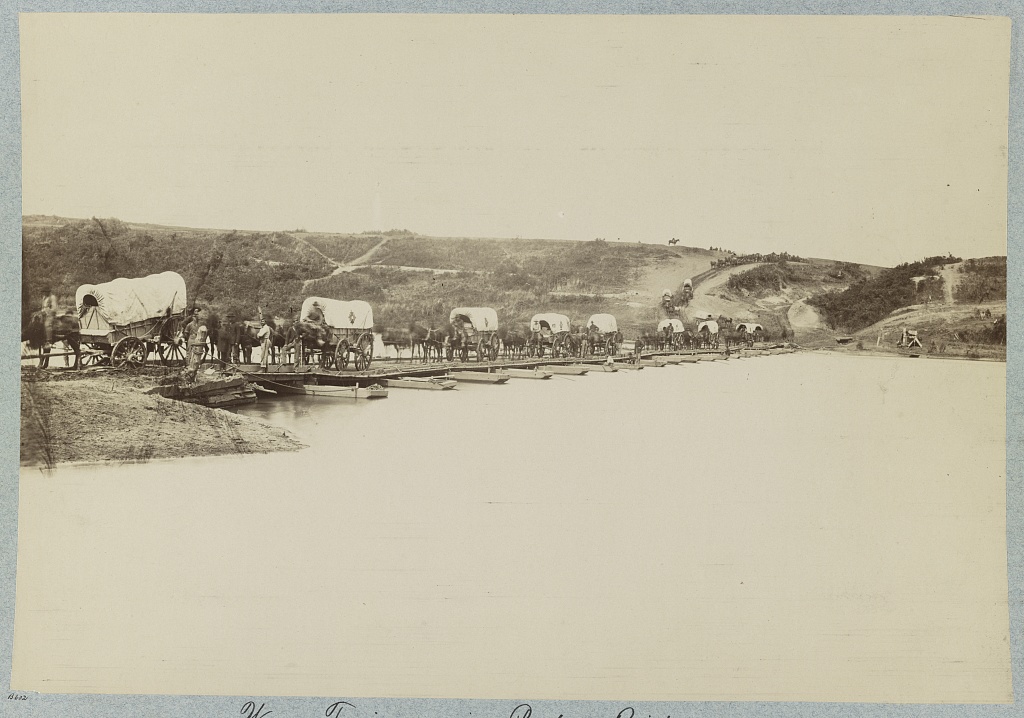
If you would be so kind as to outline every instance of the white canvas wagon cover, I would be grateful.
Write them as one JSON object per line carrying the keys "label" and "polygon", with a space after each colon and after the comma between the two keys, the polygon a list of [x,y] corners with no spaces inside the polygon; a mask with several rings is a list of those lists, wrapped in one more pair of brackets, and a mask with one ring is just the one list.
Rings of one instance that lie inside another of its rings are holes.
{"label": "white canvas wagon cover", "polygon": [[314,302],[318,304],[324,316],[325,323],[329,326],[340,329],[371,329],[373,325],[372,307],[366,302],[359,300],[346,301],[316,297],[308,297],[302,304],[300,317],[306,320]]}
{"label": "white canvas wagon cover", "polygon": [[658,331],[663,332],[667,327],[671,326],[673,330],[673,333],[682,333],[685,329],[681,320],[673,318],[671,319],[666,319],[661,321],[658,326]]}
{"label": "white canvas wagon cover", "polygon": [[742,330],[748,333],[753,333],[759,330],[763,332],[763,328],[761,324],[749,322],[743,322],[736,325],[736,330]]}
{"label": "white canvas wagon cover", "polygon": [[571,330],[571,324],[569,318],[565,315],[554,313],[543,313],[534,315],[531,321],[531,332],[540,332],[543,328],[541,322],[546,322],[551,331],[555,333],[568,332]]}
{"label": "white canvas wagon cover", "polygon": [[168,271],[139,278],[118,278],[106,283],[81,285],[76,292],[76,305],[79,315],[83,315],[87,307],[96,307],[96,313],[109,324],[122,326],[137,322],[166,316],[169,308],[171,314],[185,312],[187,302],[185,281],[178,273]]}
{"label": "white canvas wagon cover", "polygon": [[713,320],[709,320],[700,323],[697,328],[697,332],[701,333],[705,327],[710,334],[719,334],[719,326],[717,322]]}
{"label": "white canvas wagon cover", "polygon": [[613,333],[618,331],[617,326],[617,322],[614,316],[610,314],[595,314],[590,317],[587,324],[588,328],[595,325],[600,333]]}
{"label": "white canvas wagon cover", "polygon": [[454,322],[456,318],[461,316],[464,320],[468,320],[475,330],[480,331],[494,331],[498,329],[498,318],[495,310],[491,308],[470,308],[460,307],[452,310],[450,314],[450,323]]}

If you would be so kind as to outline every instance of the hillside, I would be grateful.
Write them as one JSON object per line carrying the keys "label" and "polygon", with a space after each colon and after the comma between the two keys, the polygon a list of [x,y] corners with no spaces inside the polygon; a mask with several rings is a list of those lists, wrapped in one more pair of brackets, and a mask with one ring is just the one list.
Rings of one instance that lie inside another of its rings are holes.
{"label": "hillside", "polygon": [[[659,304],[664,290],[673,291],[675,304],[681,304],[683,280],[693,279],[694,295],[680,315],[691,323],[700,313],[762,323],[772,339],[790,338],[805,345],[833,346],[838,333],[876,336],[890,331],[888,322],[912,322],[931,327],[925,313],[956,307],[942,328],[947,342],[988,340],[982,326],[975,327],[977,301],[988,302],[992,315],[1005,314],[1005,258],[935,263],[924,269],[912,264],[890,269],[819,259],[734,264],[741,259],[726,251],[673,246],[590,241],[426,237],[402,230],[353,234],[224,231],[127,223],[114,219],[70,219],[48,216],[26,216],[23,223],[23,312],[35,310],[43,286],[54,288],[62,305],[72,307],[77,286],[171,269],[185,277],[190,301],[216,312],[254,318],[258,308],[275,317],[291,317],[306,296],[315,295],[341,299],[363,299],[373,304],[377,328],[405,328],[411,321],[442,327],[454,306],[493,306],[502,324],[523,329],[534,312],[559,311],[579,323],[598,311],[614,313],[627,337],[653,329],[665,315]],[[918,270],[935,276],[924,283],[907,284]],[[836,321],[836,317],[853,317],[862,324],[852,327]]]}
{"label": "hillside", "polygon": [[169,270],[183,274],[191,301],[216,311],[251,318],[259,308],[273,316],[289,317],[309,294],[344,299],[361,298],[373,303],[377,327],[406,327],[410,321],[443,326],[452,306],[481,305],[497,307],[503,323],[522,324],[538,311],[558,311],[581,321],[595,312],[616,311],[626,330],[657,319],[656,303],[661,291],[706,268],[723,253],[709,250],[638,244],[520,239],[479,239],[426,237],[406,232],[339,234],[296,232],[238,232],[126,223],[116,219],[70,219],[48,216],[26,216],[23,223],[23,310],[34,311],[43,287],[53,288],[62,306],[72,307],[78,285]]}

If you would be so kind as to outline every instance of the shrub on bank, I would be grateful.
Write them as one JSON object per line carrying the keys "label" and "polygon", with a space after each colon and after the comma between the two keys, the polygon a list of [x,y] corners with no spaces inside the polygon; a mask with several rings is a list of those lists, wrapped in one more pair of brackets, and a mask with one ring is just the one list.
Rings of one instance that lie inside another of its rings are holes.
{"label": "shrub on bank", "polygon": [[771,264],[763,264],[751,269],[729,277],[727,285],[732,291],[763,292],[779,292],[788,286],[795,278],[795,273],[787,262],[783,261]]}
{"label": "shrub on bank", "polygon": [[[857,331],[878,321],[900,308],[929,301],[942,300],[944,296],[942,279],[936,275],[936,267],[959,259],[952,257],[931,257],[919,262],[901,264],[891,269],[884,270],[874,277],[862,279],[841,292],[829,292],[816,295],[808,299],[808,303],[819,310],[830,327],[844,331]],[[931,278],[916,283],[913,278],[922,276]]]}

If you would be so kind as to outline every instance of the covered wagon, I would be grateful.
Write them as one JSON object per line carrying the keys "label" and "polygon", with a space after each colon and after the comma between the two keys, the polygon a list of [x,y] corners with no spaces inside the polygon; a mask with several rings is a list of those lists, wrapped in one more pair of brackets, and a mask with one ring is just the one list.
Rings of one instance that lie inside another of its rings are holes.
{"label": "covered wagon", "polygon": [[371,306],[367,302],[359,300],[346,301],[319,297],[307,297],[302,304],[297,332],[301,345],[303,361],[309,360],[318,361],[323,369],[347,369],[351,361],[357,370],[362,371],[368,368],[373,358],[373,314]]}
{"label": "covered wagon", "polygon": [[699,348],[712,348],[717,349],[719,345],[719,325],[717,321],[709,319],[698,323],[696,334]]}
{"label": "covered wagon", "polygon": [[658,330],[659,338],[663,346],[668,349],[676,349],[683,348],[683,344],[685,340],[685,328],[683,322],[677,318],[663,319],[658,325]]}
{"label": "covered wagon", "polygon": [[594,314],[587,320],[587,340],[590,353],[601,351],[610,356],[615,355],[622,342],[622,337],[618,329],[616,318],[610,314]]}
{"label": "covered wagon", "polygon": [[751,345],[756,341],[763,341],[765,333],[762,324],[751,322],[740,322],[735,327],[735,331],[738,341],[744,343]]}
{"label": "covered wagon", "polygon": [[668,289],[662,291],[660,304],[663,311],[668,314],[678,314],[678,308],[675,303],[674,299],[675,299],[673,292]]}
{"label": "covered wagon", "polygon": [[185,365],[186,355],[180,329],[184,319],[187,301],[184,279],[177,273],[168,271],[139,278],[118,278],[106,283],[81,285],[76,292],[76,305],[81,327],[82,342],[90,350],[88,359],[94,363],[108,363],[120,367],[128,366],[137,368],[143,366],[152,352],[156,352],[164,366]]}
{"label": "covered wagon", "polygon": [[533,316],[530,323],[530,336],[527,347],[528,356],[542,357],[546,350],[553,356],[563,356],[571,353],[571,322],[567,316],[555,313],[541,313]]}
{"label": "covered wagon", "polygon": [[477,361],[496,360],[501,343],[497,334],[498,326],[497,314],[493,308],[474,308],[460,307],[452,310],[449,319],[451,330],[445,341],[445,356],[449,360],[456,356],[462,361],[468,361],[470,350],[475,351]]}

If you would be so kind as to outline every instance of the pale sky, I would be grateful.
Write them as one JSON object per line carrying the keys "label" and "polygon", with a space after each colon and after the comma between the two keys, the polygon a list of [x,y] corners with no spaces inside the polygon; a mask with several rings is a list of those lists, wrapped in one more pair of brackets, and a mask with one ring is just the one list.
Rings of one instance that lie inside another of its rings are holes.
{"label": "pale sky", "polygon": [[948,251],[965,256],[1005,254],[1010,20],[942,17],[231,15],[22,14],[23,212],[217,228],[356,232],[402,228],[430,235],[624,240],[663,243],[676,236],[684,245],[792,253],[888,265]]}

